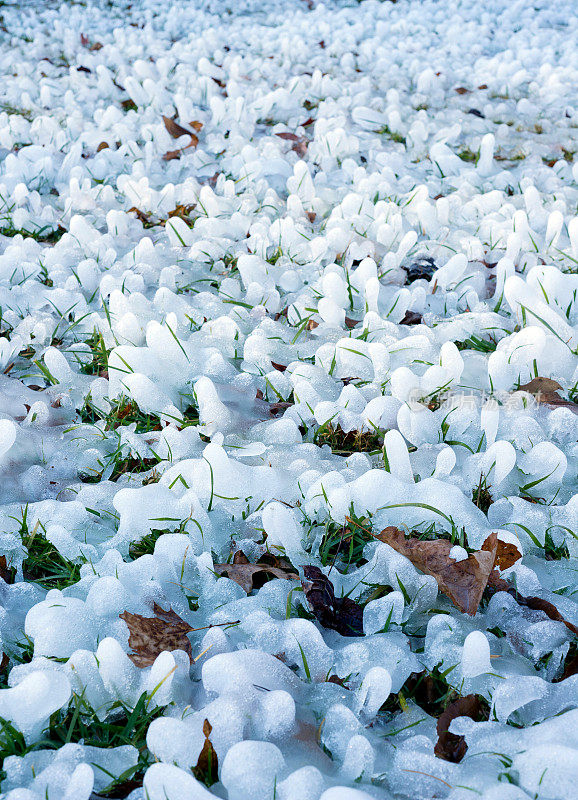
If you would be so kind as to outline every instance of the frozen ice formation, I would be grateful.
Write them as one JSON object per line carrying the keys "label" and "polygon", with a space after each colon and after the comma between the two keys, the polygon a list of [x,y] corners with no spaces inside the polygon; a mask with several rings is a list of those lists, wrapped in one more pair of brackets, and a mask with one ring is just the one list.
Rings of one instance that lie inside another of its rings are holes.
{"label": "frozen ice formation", "polygon": [[[12,2],[0,3],[0,680],[0,800],[89,800],[110,795],[135,800],[448,800],[571,800],[578,780],[577,592],[578,524],[578,23],[575,1],[438,0],[225,0]],[[458,573],[494,531],[499,543],[498,567],[474,617],[459,612],[434,579],[375,535],[389,525],[425,539],[449,539],[449,567]],[[456,714],[449,726],[450,760],[439,757],[437,719],[455,698],[472,693],[481,703],[477,718]],[[304,566],[328,578],[312,604]],[[348,605],[355,627],[335,624]]]}

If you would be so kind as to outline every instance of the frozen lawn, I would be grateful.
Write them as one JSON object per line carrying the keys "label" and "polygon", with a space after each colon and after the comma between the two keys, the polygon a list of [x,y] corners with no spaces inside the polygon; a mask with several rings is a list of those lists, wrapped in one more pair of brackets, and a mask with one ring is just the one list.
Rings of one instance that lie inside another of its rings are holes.
{"label": "frozen lawn", "polygon": [[1,800],[210,800],[571,800],[578,787],[578,156],[578,18],[575,0],[423,0],[307,3],[303,0],[92,0],[0,3],[0,650]]}

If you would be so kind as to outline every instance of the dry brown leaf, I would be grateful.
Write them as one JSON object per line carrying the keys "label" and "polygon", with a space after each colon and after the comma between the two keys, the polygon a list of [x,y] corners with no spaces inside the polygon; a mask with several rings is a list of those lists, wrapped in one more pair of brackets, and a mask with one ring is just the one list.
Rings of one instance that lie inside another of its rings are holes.
{"label": "dry brown leaf", "polygon": [[518,387],[518,391],[524,391],[532,394],[538,403],[547,405],[551,407],[566,407],[578,414],[578,404],[563,398],[558,394],[558,390],[562,389],[559,383],[550,378],[536,377],[529,382]]}
{"label": "dry brown leaf", "polygon": [[139,221],[145,225],[152,226],[153,222],[151,217],[141,210],[134,206],[128,210],[128,213],[134,213]]}
{"label": "dry brown leaf", "polygon": [[319,323],[312,319],[310,319],[307,323],[306,327],[308,331],[310,331],[318,327]]}
{"label": "dry brown leaf", "polygon": [[308,218],[310,223],[314,223],[316,219],[316,212],[311,211],[307,211],[306,214]]}
{"label": "dry brown leaf", "polygon": [[98,146],[96,150],[97,153],[100,152],[105,149],[110,149],[109,145],[106,141],[102,141]]}
{"label": "dry brown leaf", "polygon": [[178,150],[167,151],[163,156],[163,160],[166,161],[177,160],[181,158],[182,152],[179,148]]}
{"label": "dry brown leaf", "polygon": [[411,537],[407,539],[402,531],[395,527],[388,527],[375,537],[384,542],[411,561],[419,570],[434,577],[440,590],[444,594],[462,611],[473,616],[477,610],[495,563],[497,550],[497,533],[491,533],[483,544],[482,549],[470,554],[468,558],[461,561],[454,561],[449,555],[453,545],[445,539],[423,540]]}
{"label": "dry brown leaf", "polygon": [[344,636],[363,636],[363,607],[348,597],[335,597],[333,583],[315,566],[304,566],[304,573],[305,578],[302,582],[305,595],[312,611],[320,624],[325,628],[332,629]]}
{"label": "dry brown leaf", "polygon": [[358,323],[360,321],[352,319],[346,316],[345,319],[345,327],[350,330],[354,329]]}
{"label": "dry brown leaf", "polygon": [[468,94],[466,93],[471,93],[471,90],[468,89],[464,87],[457,87],[456,89],[455,87],[455,92],[461,95]]}
{"label": "dry brown leaf", "polygon": [[171,609],[166,611],[154,602],[153,609],[154,617],[146,617],[126,611],[119,615],[126,623],[129,629],[129,646],[135,653],[129,653],[129,657],[137,667],[142,668],[152,665],[160,653],[164,651],[183,650],[187,653],[192,663],[193,659],[191,644],[187,634],[194,629]]}
{"label": "dry brown leaf", "polygon": [[90,51],[98,51],[103,48],[103,44],[100,42],[95,42],[94,44],[89,47]]}
{"label": "dry brown leaf", "polygon": [[189,122],[189,126],[194,129],[198,134],[203,127],[203,123],[197,120],[196,120]]}
{"label": "dry brown leaf", "polygon": [[285,140],[293,142],[291,149],[296,152],[301,158],[306,154],[309,142],[305,137],[302,137],[290,132],[275,133],[275,135]]}
{"label": "dry brown leaf", "polygon": [[500,591],[505,591],[513,597],[519,605],[535,610],[542,611],[549,618],[554,621],[562,622],[574,635],[578,636],[578,627],[564,618],[563,616],[552,603],[542,598],[534,596],[527,597],[518,593],[505,579],[501,578],[496,570],[493,570],[489,577],[488,586],[492,593]]}
{"label": "dry brown leaf", "polygon": [[283,559],[278,558],[269,553],[265,553],[256,564],[250,563],[244,553],[240,550],[235,553],[232,564],[215,564],[213,568],[214,572],[221,576],[227,577],[240,585],[243,590],[249,594],[253,589],[260,588],[268,578],[272,577],[290,580],[297,580],[298,576],[291,564]]}
{"label": "dry brown leaf", "polygon": [[482,707],[479,697],[475,695],[467,695],[456,700],[447,707],[438,719],[437,726],[438,740],[433,751],[437,757],[452,762],[457,763],[462,760],[467,750],[467,745],[464,736],[451,733],[449,729],[451,722],[458,717],[465,716],[475,719],[480,715]]}
{"label": "dry brown leaf", "polygon": [[174,120],[174,119],[164,116],[162,118],[166,129],[171,136],[175,139],[185,135],[191,135],[189,130],[186,129]]}
{"label": "dry brown leaf", "polygon": [[9,584],[14,583],[14,578],[15,572],[14,568],[8,566],[6,556],[2,555],[0,558],[0,578]]}
{"label": "dry brown leaf", "polygon": [[205,737],[205,741],[196,765],[192,771],[196,778],[209,786],[218,781],[218,759],[217,754],[209,738],[212,731],[212,726],[206,718],[203,724],[203,732]]}
{"label": "dry brown leaf", "polygon": [[404,316],[404,317],[400,322],[400,324],[405,325],[411,325],[420,324],[422,321],[422,315],[418,313],[411,311],[407,311]]}
{"label": "dry brown leaf", "polygon": [[510,567],[523,556],[515,545],[498,539],[495,565],[499,567],[502,571]]}
{"label": "dry brown leaf", "polygon": [[275,370],[282,372],[286,371],[287,367],[288,366],[284,365],[271,361],[271,363]]}

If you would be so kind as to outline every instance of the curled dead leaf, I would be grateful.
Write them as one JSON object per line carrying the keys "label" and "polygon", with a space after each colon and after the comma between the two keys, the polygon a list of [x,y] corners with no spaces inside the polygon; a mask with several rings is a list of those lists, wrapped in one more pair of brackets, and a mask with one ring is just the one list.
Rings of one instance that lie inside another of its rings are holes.
{"label": "curled dead leaf", "polygon": [[497,533],[491,533],[483,544],[481,549],[469,555],[467,559],[456,561],[449,557],[453,544],[445,539],[429,540],[421,540],[414,537],[406,538],[402,531],[392,526],[383,530],[376,538],[385,543],[407,558],[421,571],[434,577],[440,590],[444,594],[462,611],[473,616],[477,610],[495,563],[498,545]]}
{"label": "curled dead leaf", "polygon": [[477,720],[482,710],[482,705],[479,697],[475,695],[467,695],[456,700],[447,707],[437,720],[437,727],[438,739],[433,750],[437,757],[452,762],[457,763],[462,760],[467,750],[467,745],[464,736],[451,733],[449,729],[451,722],[458,717],[466,716]]}
{"label": "curled dead leaf", "polygon": [[195,630],[171,609],[166,611],[154,602],[153,609],[154,617],[146,617],[126,611],[119,615],[126,623],[129,629],[129,646],[135,653],[129,653],[129,657],[137,667],[142,668],[152,665],[160,653],[164,651],[183,650],[187,653],[191,662],[193,662],[192,649],[187,633]]}
{"label": "curled dead leaf", "polygon": [[97,153],[100,152],[105,149],[110,149],[110,145],[105,141],[102,141],[98,146],[96,150]]}
{"label": "curled dead leaf", "polygon": [[313,613],[322,627],[335,630],[343,636],[363,636],[363,607],[348,597],[336,598],[333,585],[317,566],[304,566],[304,572],[305,579],[302,583],[306,598]]}
{"label": "curled dead leaf", "polygon": [[269,578],[277,578],[291,580],[297,580],[299,576],[289,562],[270,553],[263,554],[256,564],[251,564],[242,550],[235,553],[232,564],[214,564],[213,571],[222,577],[227,577],[237,583],[248,594],[255,589],[260,588]]}
{"label": "curled dead leaf", "polygon": [[195,120],[189,123],[189,127],[193,128],[198,134],[203,127],[203,123],[199,121]]}
{"label": "curled dead leaf", "polygon": [[471,90],[468,89],[464,87],[457,87],[454,91],[460,95],[471,93]]}

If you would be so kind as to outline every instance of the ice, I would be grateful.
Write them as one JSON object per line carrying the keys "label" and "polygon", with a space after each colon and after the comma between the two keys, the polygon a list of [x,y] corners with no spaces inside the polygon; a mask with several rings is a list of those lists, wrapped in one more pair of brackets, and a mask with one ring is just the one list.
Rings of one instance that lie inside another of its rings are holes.
{"label": "ice", "polygon": [[[533,794],[552,800],[572,795],[577,745],[573,633],[566,625],[504,592],[487,593],[474,617],[460,613],[434,580],[374,536],[388,525],[420,537],[451,539],[450,557],[459,565],[494,532],[522,557],[499,575],[522,595],[550,602],[570,625],[578,625],[574,562],[578,552],[578,359],[578,191],[573,4],[461,0],[449,9],[437,2],[225,0],[86,4],[4,3],[0,47],[4,79],[0,123],[0,557],[1,715],[25,735],[27,753],[4,752],[2,791],[11,800],[84,799],[145,758],[129,800],[193,798],[308,800],[425,798],[516,800]],[[298,580],[257,575],[251,593],[213,570],[241,550],[250,561],[286,559],[298,577],[306,564],[320,567],[336,593],[362,605],[363,635],[345,637],[316,618]],[[415,683],[435,671],[434,693],[479,693],[492,708],[488,722],[457,718],[451,729],[465,734],[469,750],[460,764],[435,757],[436,721]],[[194,662],[182,651],[161,652],[146,669],[134,665],[123,611],[151,617],[155,603],[187,620]],[[95,709],[95,731],[143,703],[147,713],[129,751],[86,747],[71,720],[78,697]],[[191,775],[205,741],[205,719],[219,762],[219,779],[208,787]],[[556,381],[558,397],[518,389],[536,377]],[[163,116],[197,135],[172,138]]]}
{"label": "ice", "polygon": [[20,683],[14,687],[0,690],[0,716],[13,722],[15,726],[24,736],[27,742],[31,742],[38,738],[52,713],[58,710],[68,702],[71,694],[70,684],[65,675],[57,672],[35,671],[24,677]]}
{"label": "ice", "polygon": [[274,744],[260,741],[245,740],[236,744],[228,751],[221,768],[221,781],[227,790],[229,800],[244,800],[249,794],[257,800],[267,800],[272,796],[278,777],[282,773],[285,763],[281,752]]}
{"label": "ice", "polygon": [[153,765],[147,770],[144,781],[144,791],[150,800],[178,800],[185,797],[189,800],[208,800],[214,796],[205,786],[195,779],[190,773],[170,764],[157,763]]}

